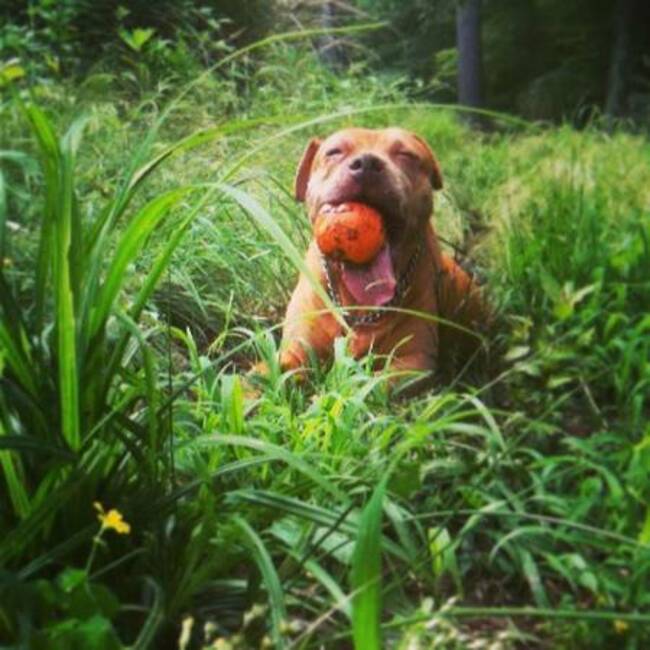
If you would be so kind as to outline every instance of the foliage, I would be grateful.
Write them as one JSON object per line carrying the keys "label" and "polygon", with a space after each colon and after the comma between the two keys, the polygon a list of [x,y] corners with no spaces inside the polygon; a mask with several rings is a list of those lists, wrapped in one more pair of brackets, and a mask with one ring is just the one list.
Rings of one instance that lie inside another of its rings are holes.
{"label": "foliage", "polygon": [[267,31],[271,13],[265,2],[258,0],[207,0],[197,3],[187,0],[164,0],[152,3],[141,0],[122,2],[118,0],[38,0],[28,3],[11,0],[3,5],[0,15],[3,19],[0,29],[0,56],[4,59],[16,57],[28,68],[33,81],[61,75],[85,74],[98,64],[113,71],[120,68],[150,75],[152,83],[175,74],[187,78],[219,60],[233,45],[254,41]]}
{"label": "foliage", "polygon": [[[384,20],[383,31],[361,38],[314,36],[313,42],[324,60],[337,59],[339,68],[367,66],[399,84],[411,98],[455,102],[457,94],[456,8],[460,0],[410,1],[382,0],[296,1],[228,0],[163,0],[153,3],[142,0],[34,0],[30,1],[8,0],[0,10],[0,61],[18,61],[33,83],[48,83],[53,79],[99,73],[119,79],[129,92],[147,90],[159,93],[171,84],[199,75],[206,67],[218,64],[234,50],[274,32],[304,27],[346,26],[362,20]],[[582,125],[605,107],[617,46],[616,19],[625,4],[634,15],[626,30],[622,77],[624,88],[618,112],[642,125],[646,125],[649,76],[647,26],[650,22],[650,5],[639,0],[529,0],[486,0],[482,4],[482,40],[485,105],[492,109],[514,111],[528,118],[549,120],[568,119]],[[254,56],[249,58],[247,72],[262,62]]]}
{"label": "foliage", "polygon": [[[518,647],[643,647],[647,644],[650,498],[648,483],[649,301],[648,144],[641,136],[566,128],[540,130],[502,116],[498,133],[471,133],[450,109],[408,103],[398,88],[360,66],[343,77],[324,69],[307,50],[279,42],[250,69],[243,55],[170,95],[153,92],[145,73],[134,77],[128,94],[118,82],[93,75],[80,83],[60,82],[3,99],[0,199],[0,479],[7,488],[0,491],[0,638],[17,647],[313,647]],[[373,374],[371,360],[354,360],[340,340],[334,362],[302,386],[274,365],[278,323],[308,231],[306,222],[288,194],[294,165],[308,136],[354,122],[374,126],[398,122],[429,139],[443,165],[446,189],[436,197],[436,227],[445,238],[470,249],[499,312],[493,367],[477,386],[458,379],[407,403],[388,397],[384,374]],[[269,360],[272,373],[253,390],[241,370],[259,355]],[[157,37],[128,33],[144,52]],[[103,503],[98,527],[94,501]]]}
{"label": "foliage", "polygon": [[[597,106],[603,108],[614,44],[615,14],[623,4],[617,0],[529,0],[485,0],[482,4],[482,41],[485,102],[490,109],[514,111],[531,119],[569,119],[583,125]],[[373,37],[371,45],[378,67],[409,75],[411,89],[419,96],[441,101],[456,101],[456,69],[450,75],[450,51],[456,51],[455,10],[459,0],[446,0],[401,2],[394,0],[356,0],[355,4],[372,15],[385,19],[390,24],[380,45]],[[648,116],[640,98],[648,96],[648,22],[650,15],[647,3],[632,1],[634,17],[626,42],[627,50],[625,65],[628,85],[626,114],[646,125]]]}

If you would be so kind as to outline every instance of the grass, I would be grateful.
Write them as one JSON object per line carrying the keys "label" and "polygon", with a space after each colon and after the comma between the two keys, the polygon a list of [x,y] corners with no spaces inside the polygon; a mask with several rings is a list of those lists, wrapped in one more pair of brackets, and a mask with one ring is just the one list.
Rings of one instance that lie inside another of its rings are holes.
{"label": "grass", "polygon": [[[165,114],[167,100],[144,88],[138,97],[103,77],[33,89],[30,96],[3,98],[0,200],[0,467],[5,489],[0,494],[0,637],[12,647],[214,647],[499,648],[531,647],[640,648],[647,644],[650,614],[646,585],[650,568],[649,451],[650,147],[641,135],[515,124],[505,118],[493,133],[473,134],[452,109],[409,105],[397,87],[363,75],[334,76],[298,49],[279,43],[244,77],[204,76]],[[352,122],[374,127],[397,122],[417,131],[433,145],[444,169],[445,189],[436,199],[438,232],[471,253],[499,312],[491,368],[477,385],[456,380],[409,402],[394,403],[368,360],[353,360],[340,341],[332,368],[321,368],[310,385],[301,387],[273,365],[279,322],[308,236],[307,223],[289,193],[294,166],[308,137]],[[259,356],[269,359],[272,371],[255,400],[246,398],[240,374]],[[93,501],[118,509],[132,528],[129,535],[99,529]]]}

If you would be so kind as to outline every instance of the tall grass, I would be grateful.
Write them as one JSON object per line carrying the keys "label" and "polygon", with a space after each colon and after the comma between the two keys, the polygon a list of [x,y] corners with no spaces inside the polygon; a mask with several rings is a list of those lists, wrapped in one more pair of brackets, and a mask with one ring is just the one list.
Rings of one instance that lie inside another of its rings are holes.
{"label": "tall grass", "polygon": [[[168,113],[156,105],[127,104],[123,123],[100,102],[85,100],[85,117],[71,119],[67,102],[54,98],[45,108],[19,101],[3,105],[13,144],[0,153],[0,439],[0,467],[6,491],[0,492],[0,637],[17,646],[66,647],[175,647],[183,624],[198,647],[216,642],[233,647],[512,647],[538,639],[555,647],[642,647],[647,641],[650,508],[647,483],[649,254],[647,143],[640,137],[530,127],[479,137],[440,107],[408,107],[398,89],[361,77],[339,78],[281,46],[253,76],[238,118],[213,120],[224,83],[205,75]],[[446,190],[437,198],[436,223],[443,236],[471,250],[500,311],[500,328],[493,338],[504,359],[482,386],[443,386],[408,403],[389,401],[384,376],[372,373],[372,360],[353,360],[340,340],[332,367],[317,369],[312,385],[300,387],[275,366],[255,399],[247,395],[238,371],[259,353],[272,361],[277,351],[276,328],[308,235],[308,225],[286,191],[306,137],[353,121],[372,126],[400,121],[430,140],[445,170]],[[128,536],[99,530],[92,501],[119,509],[132,528]],[[291,94],[286,76],[271,64],[291,60],[301,96]]]}

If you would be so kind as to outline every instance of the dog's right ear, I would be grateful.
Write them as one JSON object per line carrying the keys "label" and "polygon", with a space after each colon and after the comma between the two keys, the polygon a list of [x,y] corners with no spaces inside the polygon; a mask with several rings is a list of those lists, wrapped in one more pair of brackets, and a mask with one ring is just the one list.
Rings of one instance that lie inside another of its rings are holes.
{"label": "dog's right ear", "polygon": [[313,137],[308,144],[304,152],[301,160],[298,166],[294,184],[294,194],[297,201],[304,202],[308,184],[311,173],[312,163],[321,144],[321,140]]}

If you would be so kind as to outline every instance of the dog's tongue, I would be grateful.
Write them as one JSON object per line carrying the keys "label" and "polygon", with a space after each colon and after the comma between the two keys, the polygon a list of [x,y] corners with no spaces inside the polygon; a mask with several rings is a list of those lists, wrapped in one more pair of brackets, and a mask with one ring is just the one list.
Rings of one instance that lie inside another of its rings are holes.
{"label": "dog's tongue", "polygon": [[393,298],[396,286],[396,281],[389,246],[385,245],[371,262],[365,265],[354,265],[346,263],[343,264],[342,278],[347,288],[359,305],[380,306],[385,304]]}

